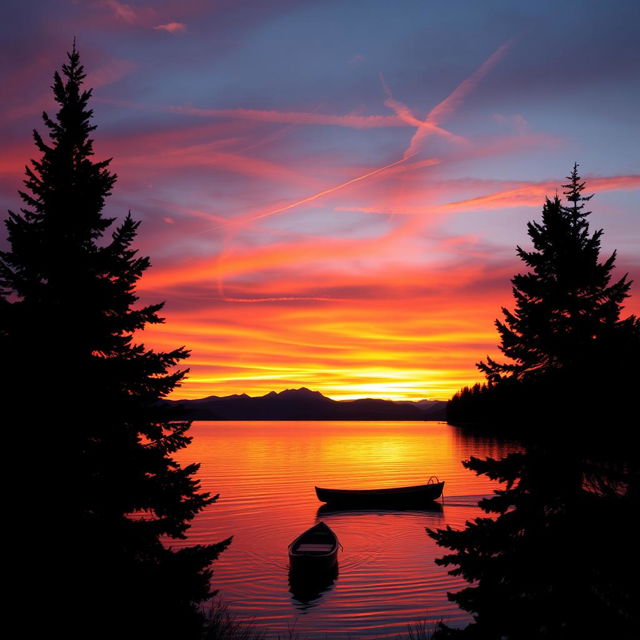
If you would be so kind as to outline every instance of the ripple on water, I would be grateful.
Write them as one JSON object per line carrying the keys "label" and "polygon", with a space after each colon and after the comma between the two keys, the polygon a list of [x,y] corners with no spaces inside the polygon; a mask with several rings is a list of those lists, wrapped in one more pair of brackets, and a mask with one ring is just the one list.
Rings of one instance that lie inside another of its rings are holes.
{"label": "ripple on water", "polygon": [[[203,489],[221,497],[195,519],[187,543],[207,544],[234,535],[233,542],[214,565],[213,585],[238,617],[252,620],[261,629],[286,634],[292,627],[306,638],[382,638],[403,634],[409,621],[445,622],[464,625],[469,617],[446,599],[446,591],[457,591],[464,583],[433,562],[444,553],[427,534],[424,528],[459,527],[482,512],[477,507],[478,500],[491,494],[496,485],[466,470],[460,461],[470,456],[501,455],[514,447],[479,439],[467,440],[455,429],[442,423],[228,423],[200,422],[192,426],[193,444],[179,454],[182,462],[200,461],[199,476]],[[446,481],[444,504],[426,510],[333,510],[320,506],[313,486],[361,487],[421,484],[433,473]],[[321,519],[334,529],[345,549],[340,552],[338,574],[324,584],[302,585],[291,583],[286,546],[300,533]]]}

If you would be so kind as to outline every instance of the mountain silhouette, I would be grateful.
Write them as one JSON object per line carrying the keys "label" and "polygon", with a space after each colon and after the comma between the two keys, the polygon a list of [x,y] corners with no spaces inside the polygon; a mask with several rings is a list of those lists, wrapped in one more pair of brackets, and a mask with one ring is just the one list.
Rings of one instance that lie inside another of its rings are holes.
{"label": "mountain silhouette", "polygon": [[165,401],[174,407],[176,418],[196,420],[445,420],[446,402],[425,400],[415,402],[386,400],[366,398],[353,400],[336,401],[308,388],[303,387],[298,389],[289,389],[279,392],[272,391],[263,396],[253,397],[243,394],[236,394],[222,397],[214,396],[193,400]]}

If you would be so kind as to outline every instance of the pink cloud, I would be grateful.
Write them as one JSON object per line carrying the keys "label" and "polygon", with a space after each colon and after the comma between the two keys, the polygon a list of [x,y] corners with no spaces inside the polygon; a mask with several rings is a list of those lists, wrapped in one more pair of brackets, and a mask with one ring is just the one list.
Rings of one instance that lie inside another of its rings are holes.
{"label": "pink cloud", "polygon": [[173,34],[186,31],[186,26],[183,22],[172,21],[158,24],[158,11],[152,7],[135,7],[117,0],[102,0],[101,5],[108,8],[116,19],[121,22],[131,25],[136,25],[163,31]]}
{"label": "pink cloud", "polygon": [[139,19],[139,12],[129,5],[122,3],[117,0],[103,0],[102,4],[107,7],[110,8],[116,18],[129,24],[135,24]]}
{"label": "pink cloud", "polygon": [[[417,131],[424,129],[436,134],[443,136],[455,142],[466,142],[464,139],[446,130],[427,120],[423,122],[416,117],[407,106],[394,98],[390,89],[381,74],[380,78],[387,97],[384,104],[395,112],[398,117],[409,126],[415,127]],[[407,151],[407,155],[414,155]]]}
{"label": "pink cloud", "polygon": [[[550,180],[542,182],[501,183],[508,187],[470,198],[435,204],[407,206],[400,208],[390,208],[381,203],[371,206],[340,206],[335,208],[336,211],[355,211],[365,213],[404,215],[416,215],[439,214],[454,212],[462,212],[487,211],[520,207],[541,207],[546,196],[552,195],[558,187],[558,180]],[[630,175],[599,177],[585,177],[592,192],[597,192],[640,189],[640,175]],[[434,191],[434,186],[428,189],[411,194],[414,202],[426,201]],[[442,184],[440,190],[446,197],[447,191],[454,194],[460,186],[458,181],[452,181],[448,188]],[[485,184],[481,182],[477,187],[493,186],[492,182]],[[468,185],[474,184],[472,180],[467,180]]]}
{"label": "pink cloud", "polygon": [[274,110],[261,110],[240,108],[234,109],[210,109],[182,106],[171,106],[166,109],[171,112],[201,117],[224,118],[276,123],[312,125],[328,125],[360,129],[395,127],[404,127],[409,125],[400,117],[376,115],[363,116],[355,114],[337,115],[323,114],[312,112],[286,112]]}
{"label": "pink cloud", "polygon": [[208,167],[231,173],[235,173],[246,176],[275,180],[290,184],[299,184],[306,187],[315,186],[315,180],[306,177],[294,169],[256,157],[220,150],[228,141],[223,140],[212,143],[171,147],[171,146],[144,149],[139,149],[138,153],[125,152],[118,155],[117,166],[137,167],[144,172],[154,172],[160,170],[171,170],[190,167]]}
{"label": "pink cloud", "polygon": [[[268,217],[297,207],[319,199],[331,194],[378,175],[383,174],[405,162],[405,158],[404,158],[381,167],[376,168],[337,185],[328,188],[299,200],[280,207],[257,214],[253,214],[247,219],[250,221]],[[432,159],[430,165],[438,164],[438,159]]]}
{"label": "pink cloud", "polygon": [[[421,140],[430,132],[436,132],[459,141],[464,140],[437,126],[437,122],[446,115],[451,114],[461,103],[464,97],[474,88],[497,61],[504,55],[511,43],[505,43],[484,62],[476,72],[464,80],[451,94],[432,109],[424,121],[417,120],[407,106],[395,100],[385,82],[381,79],[388,96],[385,105],[395,110],[397,119],[409,126],[417,127],[413,136],[401,159],[370,171],[301,199],[280,207],[244,217],[244,221],[251,221],[272,216],[308,203],[380,174],[384,174],[404,163],[418,153]],[[193,113],[194,109],[171,107],[185,112]],[[202,111],[208,111],[209,116],[214,114],[211,110],[203,110],[197,109],[198,115],[203,115]],[[358,118],[358,116],[342,116],[339,121],[344,123],[344,118]],[[439,159],[432,159],[430,165],[439,164]],[[269,113],[273,114],[278,112],[259,112],[263,114]],[[215,114],[220,114],[220,110],[215,110]],[[236,113],[240,110],[230,110]],[[316,114],[304,114],[307,116]]]}
{"label": "pink cloud", "polygon": [[186,31],[186,24],[179,22],[168,22],[170,23],[156,25],[154,28],[156,30],[162,30],[172,34],[177,33],[181,33]]}
{"label": "pink cloud", "polygon": [[452,93],[430,110],[425,119],[417,129],[404,155],[409,156],[418,152],[423,138],[433,131],[433,127],[440,124],[460,107],[466,98],[475,88],[484,77],[506,53],[512,43],[511,40],[501,46],[472,74],[460,83]]}

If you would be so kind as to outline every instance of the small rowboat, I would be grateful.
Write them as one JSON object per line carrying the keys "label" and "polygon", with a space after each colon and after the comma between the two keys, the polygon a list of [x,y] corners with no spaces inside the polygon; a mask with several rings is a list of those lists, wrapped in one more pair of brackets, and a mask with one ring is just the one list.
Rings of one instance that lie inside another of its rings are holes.
{"label": "small rowboat", "polygon": [[291,568],[327,569],[337,565],[337,558],[339,543],[336,535],[330,527],[321,521],[303,533],[290,544],[288,549]]}
{"label": "small rowboat", "polygon": [[358,490],[333,489],[314,487],[319,500],[333,505],[353,505],[358,506],[369,505],[417,504],[437,500],[442,494],[445,482],[440,482],[436,476],[431,476],[427,484],[415,486]]}

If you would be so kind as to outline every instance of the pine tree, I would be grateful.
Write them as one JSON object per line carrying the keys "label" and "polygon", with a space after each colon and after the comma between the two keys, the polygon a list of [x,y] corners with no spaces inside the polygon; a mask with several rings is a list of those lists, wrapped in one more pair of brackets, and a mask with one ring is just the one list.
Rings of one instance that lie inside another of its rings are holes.
{"label": "pine tree", "polygon": [[635,574],[628,569],[638,563],[638,553],[633,526],[639,504],[633,494],[630,469],[632,463],[637,483],[638,462],[616,461],[615,457],[589,456],[573,447],[530,445],[524,452],[511,454],[500,460],[471,458],[463,463],[470,470],[507,484],[494,497],[481,500],[479,506],[490,516],[473,519],[462,530],[446,529],[428,531],[438,544],[452,550],[435,563],[453,567],[449,572],[467,580],[470,585],[448,598],[473,615],[474,622],[458,631],[442,624],[433,638],[477,638],[483,640],[597,640],[608,637],[624,640],[636,639],[640,630],[640,619],[636,606],[638,591]]}
{"label": "pine tree", "polygon": [[527,224],[534,250],[516,249],[530,271],[512,278],[516,310],[503,309],[504,322],[497,321],[502,351],[512,362],[498,363],[491,359],[479,364],[489,384],[459,391],[450,404],[449,418],[460,423],[483,423],[486,428],[507,430],[522,441],[523,450],[499,460],[473,458],[463,463],[470,470],[507,484],[478,505],[489,515],[467,523],[463,530],[429,530],[429,535],[451,552],[435,562],[452,568],[450,573],[464,577],[471,585],[448,597],[474,616],[474,622],[461,631],[441,625],[435,638],[476,638],[484,640],[585,640],[609,637],[628,640],[639,637],[636,576],[627,567],[638,565],[638,553],[632,524],[638,509],[639,461],[627,421],[619,418],[628,412],[639,383],[637,363],[640,358],[640,323],[633,315],[621,320],[622,303],[629,294],[630,283],[625,275],[611,284],[616,252],[602,263],[599,257],[602,229],[590,235],[585,204],[593,196],[582,196],[585,187],[575,165],[565,187],[566,206],[556,197],[544,204],[542,222]]}
{"label": "pine tree", "polygon": [[529,251],[517,246],[517,253],[529,270],[512,278],[515,309],[502,308],[503,320],[495,320],[501,341],[499,347],[508,360],[500,363],[490,357],[476,364],[486,377],[487,383],[474,390],[463,390],[453,398],[448,407],[448,419],[453,423],[483,424],[520,431],[533,426],[538,430],[543,419],[551,414],[590,420],[594,418],[593,398],[600,396],[614,401],[594,406],[601,418],[623,418],[634,390],[640,381],[636,364],[640,356],[640,320],[632,315],[622,319],[623,303],[629,295],[631,283],[626,275],[612,282],[616,259],[615,250],[605,261],[600,258],[602,229],[590,233],[586,204],[593,196],[582,195],[585,188],[576,163],[564,187],[565,205],[557,196],[544,202],[541,222],[529,222],[527,228],[534,247]]}
{"label": "pine tree", "polygon": [[563,189],[569,206],[562,204],[558,196],[546,200],[542,213],[542,222],[529,222],[527,228],[534,247],[530,252],[517,246],[517,254],[530,270],[512,279],[515,310],[502,309],[505,321],[495,320],[501,339],[500,349],[512,362],[499,363],[489,358],[477,365],[485,374],[489,384],[496,384],[507,378],[526,381],[551,373],[570,370],[572,374],[593,370],[592,364],[601,346],[619,326],[622,303],[628,296],[631,283],[625,275],[611,285],[611,280],[616,258],[615,252],[603,262],[599,261],[602,229],[590,234],[585,205],[593,196],[582,196],[585,186],[575,165]]}
{"label": "pine tree", "polygon": [[[85,75],[75,43],[61,74],[55,72],[52,90],[59,108],[54,118],[42,114],[49,141],[34,130],[34,140],[41,157],[26,168],[25,190],[19,193],[25,205],[19,213],[10,212],[6,221],[9,249],[0,253],[0,348],[8,376],[4,406],[19,411],[13,447],[30,458],[19,506],[22,518],[34,528],[44,526],[54,552],[36,561],[44,567],[64,571],[70,590],[59,595],[51,612],[68,637],[84,628],[84,637],[106,637],[125,626],[132,638],[197,638],[202,620],[197,605],[210,596],[211,563],[230,541],[175,550],[167,541],[184,538],[192,517],[217,499],[201,491],[195,476],[199,465],[180,466],[171,456],[189,443],[189,422],[174,420],[159,401],[178,385],[187,372],[175,368],[189,353],[183,348],[160,353],[135,342],[134,334],[149,324],[162,322],[160,304],[137,306],[136,283],[151,263],[132,248],[140,224],[129,215],[106,237],[116,219],[103,216],[103,208],[117,178],[109,169],[110,160],[93,160],[91,91],[82,88]],[[49,500],[32,502],[44,493]]]}

